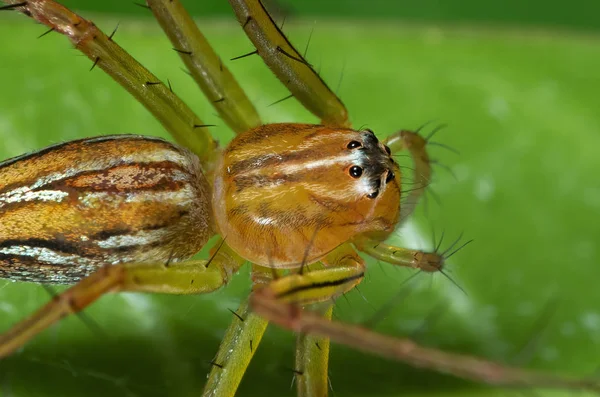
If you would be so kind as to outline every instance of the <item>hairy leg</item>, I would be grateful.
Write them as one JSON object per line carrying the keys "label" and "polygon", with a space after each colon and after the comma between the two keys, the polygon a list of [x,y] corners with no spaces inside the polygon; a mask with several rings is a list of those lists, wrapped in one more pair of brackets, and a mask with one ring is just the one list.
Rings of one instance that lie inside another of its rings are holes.
{"label": "hairy leg", "polygon": [[320,118],[322,123],[326,125],[346,127],[350,126],[347,111],[340,99],[333,92],[298,51],[293,46],[277,26],[259,0],[230,0],[233,9],[246,34],[256,47],[256,51],[251,53],[260,55],[264,61],[279,79],[290,91],[294,97],[302,103],[304,107]]}
{"label": "hairy leg", "polygon": [[260,342],[269,322],[261,316],[251,311],[247,301],[244,301],[235,313],[232,321],[219,347],[217,354],[211,363],[212,368],[202,396],[209,397],[233,397],[236,392],[244,374]]}
{"label": "hairy leg", "polygon": [[262,124],[256,110],[229,70],[215,52],[179,0],[147,0],[148,6],[152,11],[192,76],[222,118],[233,131],[240,133]]}
{"label": "hairy leg", "polygon": [[[298,397],[327,396],[329,386],[328,367],[330,339],[326,336],[303,333],[298,333],[296,344],[295,369],[295,380]],[[331,320],[333,309],[333,305],[331,305],[322,316],[325,320]]]}
{"label": "hairy leg", "polygon": [[162,82],[118,45],[113,39],[102,32],[92,23],[52,0],[1,0],[15,10],[24,13],[35,20],[68,37],[74,46],[93,61],[92,68],[97,67],[101,68],[135,97],[142,104],[146,107],[174,138],[180,144],[190,149],[199,157],[204,169],[209,169],[218,155],[217,145],[208,129],[193,111]]}
{"label": "hairy leg", "polygon": [[51,301],[28,318],[17,324],[0,336],[0,358],[5,357],[13,352],[39,333],[66,316],[81,311],[105,294],[110,292],[131,291],[176,294],[198,294],[214,291],[227,283],[231,274],[238,270],[245,261],[224,246],[210,261],[189,261],[177,263],[155,263],[107,265],[57,296]]}
{"label": "hairy leg", "polygon": [[311,312],[303,310],[296,305],[282,301],[268,287],[254,292],[249,301],[253,310],[273,323],[296,332],[331,338],[334,341],[368,353],[407,363],[415,367],[433,370],[463,378],[498,386],[532,388],[564,389],[574,391],[589,391],[600,395],[600,380],[593,378],[575,378],[515,368],[474,357],[447,352],[421,346],[409,339],[386,336],[359,326],[329,320]]}

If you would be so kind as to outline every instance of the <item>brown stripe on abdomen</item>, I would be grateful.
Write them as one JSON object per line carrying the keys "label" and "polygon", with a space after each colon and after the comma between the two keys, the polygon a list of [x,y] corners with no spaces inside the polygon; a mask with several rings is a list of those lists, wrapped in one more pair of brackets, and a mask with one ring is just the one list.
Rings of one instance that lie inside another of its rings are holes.
{"label": "brown stripe on abdomen", "polygon": [[48,183],[58,178],[62,178],[85,171],[105,169],[120,164],[140,162],[151,162],[157,160],[156,152],[163,157],[165,153],[170,153],[170,160],[185,160],[185,150],[175,147],[171,144],[159,138],[125,135],[118,135],[93,138],[62,143],[31,153],[13,158],[0,163],[0,195],[19,187],[33,189]]}
{"label": "brown stripe on abdomen", "polygon": [[180,189],[193,177],[178,165],[168,161],[163,162],[126,164],[120,165],[101,170],[86,171],[63,179],[57,180],[33,190],[34,191],[45,190],[82,191],[99,191],[119,193],[137,192],[150,190],[159,191],[175,191]]}
{"label": "brown stripe on abdomen", "polygon": [[[183,260],[196,253],[212,234],[209,185],[200,169],[198,159],[188,151],[158,139],[109,137],[78,141],[53,147],[3,164],[5,168],[0,168],[0,197],[0,277],[13,279],[51,283],[72,283],[101,266],[120,263],[151,263]],[[54,164],[61,159],[69,159],[63,164]]]}

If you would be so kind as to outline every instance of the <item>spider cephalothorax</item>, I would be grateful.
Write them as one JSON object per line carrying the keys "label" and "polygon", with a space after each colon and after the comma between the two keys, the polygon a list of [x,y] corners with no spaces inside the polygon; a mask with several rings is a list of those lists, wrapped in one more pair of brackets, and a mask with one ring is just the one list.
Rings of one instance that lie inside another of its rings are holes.
{"label": "spider cephalothorax", "polygon": [[398,221],[400,206],[400,174],[398,166],[372,132],[305,124],[273,124],[248,131],[235,138],[224,152],[215,174],[213,207],[219,232],[236,252],[254,262],[265,266],[294,267],[319,260],[340,245],[359,234],[371,232],[391,232]]}

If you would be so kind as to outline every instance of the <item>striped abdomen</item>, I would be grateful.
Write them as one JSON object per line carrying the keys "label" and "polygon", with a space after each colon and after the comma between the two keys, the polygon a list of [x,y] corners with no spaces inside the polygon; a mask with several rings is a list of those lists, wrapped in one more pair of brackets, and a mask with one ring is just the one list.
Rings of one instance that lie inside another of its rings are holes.
{"label": "striped abdomen", "polygon": [[240,255],[252,262],[267,266],[289,268],[316,261],[341,244],[362,233],[390,233],[398,220],[400,206],[400,172],[389,151],[370,130],[356,131],[350,129],[304,124],[272,124],[258,127],[237,136],[226,149],[216,171],[213,195],[213,210],[219,233],[225,238],[228,245]]}
{"label": "striped abdomen", "polygon": [[0,163],[0,277],[21,280],[51,283],[73,283],[103,265],[123,262],[176,261],[187,258],[197,252],[212,234],[209,187],[194,155],[161,139],[128,135],[118,135],[79,140],[57,145]]}

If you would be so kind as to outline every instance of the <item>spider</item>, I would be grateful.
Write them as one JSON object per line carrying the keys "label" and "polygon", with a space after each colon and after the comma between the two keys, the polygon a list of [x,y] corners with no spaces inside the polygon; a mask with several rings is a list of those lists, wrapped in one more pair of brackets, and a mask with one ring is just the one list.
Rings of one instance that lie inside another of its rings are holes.
{"label": "spider", "polygon": [[[218,363],[220,362],[216,361],[214,362],[219,365],[222,365]],[[368,134],[370,132],[366,130],[365,130]],[[267,259],[269,259],[269,255],[267,255]],[[219,367],[217,366],[216,366],[217,368]],[[226,239],[227,241],[227,236]],[[288,56],[287,54],[286,56]],[[349,169],[348,171],[350,171]],[[349,143],[350,145],[350,142]],[[384,150],[385,150],[385,149],[384,148]],[[226,241],[226,243],[227,243],[227,242]],[[272,256],[271,255],[271,257],[272,257]],[[303,262],[304,262],[304,261],[303,260]],[[234,318],[234,320],[235,320],[235,319]],[[304,374],[303,373],[303,375],[304,375]]]}

